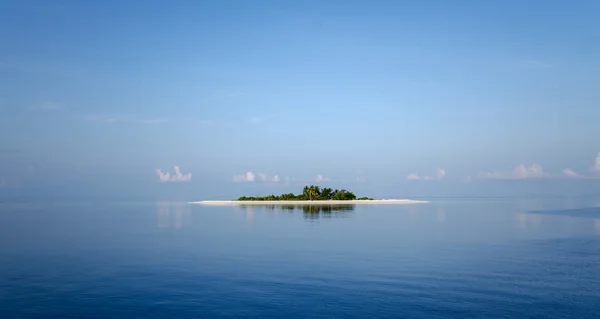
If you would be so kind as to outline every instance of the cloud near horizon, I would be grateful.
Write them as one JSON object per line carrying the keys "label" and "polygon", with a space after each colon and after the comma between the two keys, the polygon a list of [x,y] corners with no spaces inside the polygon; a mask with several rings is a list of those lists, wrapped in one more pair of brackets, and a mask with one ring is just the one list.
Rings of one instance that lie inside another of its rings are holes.
{"label": "cloud near horizon", "polygon": [[571,169],[569,168],[567,168],[562,170],[563,175],[570,178],[584,178],[584,176],[577,173]]}
{"label": "cloud near horizon", "polygon": [[421,180],[421,178],[418,174],[414,173],[411,173],[406,176],[407,181],[408,180]]}
{"label": "cloud near horizon", "polygon": [[[270,183],[268,182],[274,183],[278,183],[282,180],[281,179],[279,175],[275,175],[272,177],[267,176],[266,174],[260,173],[255,173],[251,171],[249,171],[244,174],[236,175],[234,175],[233,180],[235,182],[259,182]],[[289,181],[289,177],[286,177],[285,180],[287,182]]]}
{"label": "cloud near horizon", "polygon": [[523,163],[514,168],[512,172],[507,173],[499,172],[483,172],[479,174],[479,177],[485,179],[536,179],[540,178],[549,177],[550,175],[544,171],[542,166],[538,164],[533,164],[529,166],[525,166]]}
{"label": "cloud near horizon", "polygon": [[444,179],[446,175],[446,174],[445,170],[444,170],[440,168],[438,168],[437,173],[437,179],[440,180]]}
{"label": "cloud near horizon", "polygon": [[437,180],[439,181],[444,179],[446,175],[446,171],[444,169],[438,168],[436,172],[436,177],[426,176],[421,177],[419,174],[415,173],[411,173],[406,176],[406,180],[411,181],[423,180],[428,181]]}
{"label": "cloud near horizon", "polygon": [[192,175],[191,173],[183,174],[181,173],[180,168],[179,166],[174,166],[174,171],[176,172],[172,175],[168,172],[164,172],[160,169],[155,169],[156,174],[159,176],[159,181],[162,182],[187,182],[191,181]]}
{"label": "cloud near horizon", "polygon": [[329,181],[332,179],[323,176],[321,175],[317,175],[316,179],[315,180],[316,182],[320,182]]}
{"label": "cloud near horizon", "polygon": [[110,116],[100,115],[87,115],[87,120],[93,121],[101,123],[118,123],[116,122],[125,123],[130,123],[151,124],[157,124],[166,122],[169,120],[166,118],[142,119],[128,118]]}
{"label": "cloud near horizon", "polygon": [[587,175],[581,174],[580,174],[569,168],[566,168],[562,170],[562,172],[565,177],[572,178],[581,178],[585,179],[590,178],[596,178],[600,177],[600,151],[596,156],[594,164],[591,168],[590,170],[592,173],[591,175],[585,174]]}
{"label": "cloud near horizon", "polygon": [[256,180],[256,176],[253,172],[249,171],[244,174],[240,175],[236,175],[233,177],[233,181],[238,182],[253,182]]}
{"label": "cloud near horizon", "polygon": [[[249,183],[258,182],[268,184],[276,184],[287,185],[293,182],[296,182],[296,179],[289,176],[281,176],[277,174],[271,176],[263,173],[256,173],[252,171],[247,171],[246,173],[238,175],[234,175],[232,179],[234,183],[235,182],[251,182]],[[331,181],[331,179],[322,175],[317,175],[316,182]]]}

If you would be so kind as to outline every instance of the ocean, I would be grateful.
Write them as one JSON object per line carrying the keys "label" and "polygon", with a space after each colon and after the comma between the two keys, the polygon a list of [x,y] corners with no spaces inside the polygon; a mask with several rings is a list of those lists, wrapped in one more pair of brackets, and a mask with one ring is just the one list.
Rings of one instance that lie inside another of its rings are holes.
{"label": "ocean", "polygon": [[384,318],[598,318],[600,314],[600,198],[432,198],[428,204],[324,207],[278,206],[258,207],[204,206],[172,201],[150,202],[55,201],[41,202],[7,201],[0,203],[0,318]]}

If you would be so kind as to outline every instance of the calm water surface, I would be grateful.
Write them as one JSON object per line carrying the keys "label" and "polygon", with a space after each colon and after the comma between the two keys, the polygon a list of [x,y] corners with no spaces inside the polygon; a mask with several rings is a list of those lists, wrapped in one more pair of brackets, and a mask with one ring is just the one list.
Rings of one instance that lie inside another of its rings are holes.
{"label": "calm water surface", "polygon": [[[50,202],[46,203],[0,203],[0,318],[331,318],[598,318],[600,311],[600,207],[600,199],[524,199],[432,200],[430,204],[308,208],[296,207],[204,207],[175,202],[139,203]],[[591,207],[583,212],[569,209]]]}

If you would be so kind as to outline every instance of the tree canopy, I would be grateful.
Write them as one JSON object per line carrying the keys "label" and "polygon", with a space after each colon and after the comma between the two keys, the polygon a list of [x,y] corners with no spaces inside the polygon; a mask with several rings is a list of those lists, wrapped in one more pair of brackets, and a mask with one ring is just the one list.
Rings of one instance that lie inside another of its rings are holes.
{"label": "tree canopy", "polygon": [[[317,200],[356,200],[357,198],[355,194],[344,189],[338,190],[339,189],[323,188],[321,189],[319,186],[311,185],[309,186],[305,186],[300,194],[296,195],[292,193],[277,195],[271,195],[259,197],[251,197],[243,196],[237,199],[240,201],[289,201],[308,200],[312,201]],[[374,198],[362,197],[358,200],[372,200]]]}

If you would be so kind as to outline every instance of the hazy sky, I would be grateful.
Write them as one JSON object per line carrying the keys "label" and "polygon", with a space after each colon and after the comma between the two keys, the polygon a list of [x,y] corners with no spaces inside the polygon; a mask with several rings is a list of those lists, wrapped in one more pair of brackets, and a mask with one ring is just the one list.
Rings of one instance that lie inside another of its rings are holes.
{"label": "hazy sky", "polygon": [[497,186],[513,179],[537,189],[563,181],[589,192],[598,191],[600,170],[600,61],[600,1],[133,1],[50,1],[8,0],[0,4],[0,194],[30,191],[52,194],[75,192],[196,193],[227,196],[241,192],[274,192],[311,182],[383,194],[430,194],[437,189],[480,189],[482,185],[493,195]]}

